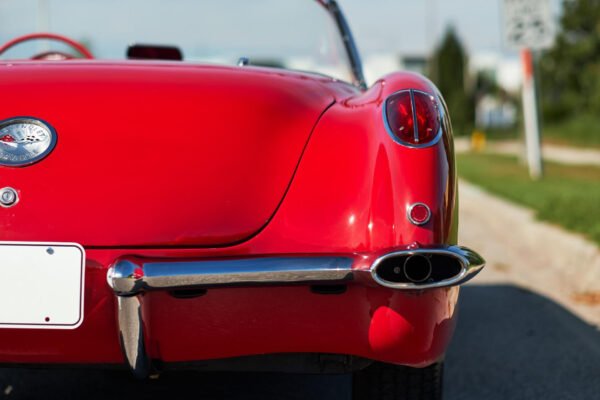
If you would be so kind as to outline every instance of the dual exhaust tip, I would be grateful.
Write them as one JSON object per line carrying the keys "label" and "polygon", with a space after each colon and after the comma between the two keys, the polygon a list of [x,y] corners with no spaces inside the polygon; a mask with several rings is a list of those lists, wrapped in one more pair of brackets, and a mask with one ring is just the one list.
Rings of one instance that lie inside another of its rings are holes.
{"label": "dual exhaust tip", "polygon": [[371,273],[374,280],[383,286],[399,289],[423,289],[452,286],[462,283],[469,279],[483,267],[484,261],[475,253],[467,249],[456,246],[450,246],[446,248],[409,250],[386,254],[375,261],[371,269]]}

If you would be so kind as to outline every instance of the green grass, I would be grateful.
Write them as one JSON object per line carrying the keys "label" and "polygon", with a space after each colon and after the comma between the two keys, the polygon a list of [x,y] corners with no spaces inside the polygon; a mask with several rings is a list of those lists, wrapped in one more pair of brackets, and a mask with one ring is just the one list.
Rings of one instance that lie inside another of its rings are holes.
{"label": "green grass", "polygon": [[600,245],[600,168],[585,166],[570,166],[552,163],[545,163],[545,177],[535,183],[529,179],[527,169],[514,157],[486,154],[467,153],[457,155],[458,172],[461,177],[484,188],[493,193],[533,209],[539,219],[558,224],[572,231],[581,233],[596,243]]}
{"label": "green grass", "polygon": [[[600,116],[586,114],[582,114],[575,117],[556,122],[546,121],[542,121],[542,142],[549,143],[582,148],[591,148],[600,149]],[[523,139],[524,133],[522,123],[515,127],[503,129],[478,129],[486,134],[487,140],[492,141],[512,140]]]}
{"label": "green grass", "polygon": [[543,140],[547,142],[580,147],[587,147],[600,148],[600,117],[594,115],[582,114],[575,118],[571,118],[560,122],[555,123],[547,122],[543,124]]}

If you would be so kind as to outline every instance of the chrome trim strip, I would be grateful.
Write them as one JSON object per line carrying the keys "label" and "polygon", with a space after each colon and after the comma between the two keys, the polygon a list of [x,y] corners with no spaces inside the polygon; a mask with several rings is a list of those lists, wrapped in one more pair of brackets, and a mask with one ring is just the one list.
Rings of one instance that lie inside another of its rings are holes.
{"label": "chrome trim strip", "polygon": [[133,261],[125,259],[118,261],[110,268],[107,276],[109,284],[116,294],[122,296],[128,296],[151,290],[165,290],[190,287],[278,284],[292,284],[316,282],[345,282],[353,279],[352,267],[353,259],[345,257],[267,257],[259,258],[224,260],[188,261],[168,262],[153,262],[138,264]]}
{"label": "chrome trim strip", "polygon": [[122,350],[127,363],[135,376],[140,379],[149,376],[151,365],[150,358],[146,350],[144,324],[142,313],[141,301],[142,295],[135,296],[117,296],[118,320],[119,333]]}
{"label": "chrome trim strip", "polygon": [[361,58],[355,41],[348,23],[341,9],[336,0],[317,0],[320,4],[326,8],[334,20],[340,33],[350,63],[353,76],[353,84],[364,90],[368,88],[365,80]]}
{"label": "chrome trim strip", "polygon": [[[415,101],[414,90],[409,90],[409,94],[411,102],[411,107],[413,122],[413,136],[418,146],[419,140],[418,120],[417,118],[416,105]],[[386,99],[386,103],[387,105],[387,101]]]}
{"label": "chrome trim strip", "polygon": [[[444,125],[443,123],[445,115],[444,109],[441,105],[442,103],[440,95],[434,95],[420,90],[412,89],[403,89],[390,94],[385,100],[382,107],[384,126],[387,132],[396,143],[409,148],[424,148],[433,146],[437,144],[443,135]],[[436,97],[440,105],[439,109],[440,127],[436,136],[433,140],[427,143],[418,145],[405,142],[398,138],[394,133],[389,123],[387,113],[387,105],[390,98],[395,95],[404,92],[410,92],[411,100],[411,104],[413,111],[413,123],[415,126],[415,130],[419,130],[416,123],[416,113],[414,99],[414,93],[417,92],[429,96]]]}
{"label": "chrome trim strip", "polygon": [[[485,260],[477,253],[465,247],[459,246],[449,246],[441,248],[424,248],[394,252],[383,255],[374,261],[370,269],[373,280],[382,286],[395,289],[412,290],[423,290],[460,285],[471,279],[480,272],[485,265]],[[417,254],[439,254],[454,257],[462,264],[462,271],[455,277],[437,282],[421,284],[415,283],[397,283],[386,281],[377,276],[376,271],[381,262],[389,258],[397,256],[410,256]]]}

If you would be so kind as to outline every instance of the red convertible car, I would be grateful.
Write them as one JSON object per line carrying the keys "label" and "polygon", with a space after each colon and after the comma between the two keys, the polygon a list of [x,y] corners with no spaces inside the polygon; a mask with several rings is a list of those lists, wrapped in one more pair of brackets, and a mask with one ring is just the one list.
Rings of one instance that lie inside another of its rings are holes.
{"label": "red convertible car", "polygon": [[457,245],[457,187],[450,119],[442,97],[432,82],[417,74],[395,71],[367,87],[356,47],[346,21],[335,0],[289,0],[277,2],[281,9],[258,11],[259,2],[180,2],[163,5],[132,0],[117,2],[73,2],[37,11],[53,24],[41,27],[60,33],[30,33],[40,28],[17,18],[26,2],[0,2],[5,43],[0,49],[0,358],[2,365],[126,365],[139,378],[172,368],[341,373],[352,372],[354,399],[440,399],[443,358],[455,326],[459,286],[482,270],[485,261],[475,252]]}

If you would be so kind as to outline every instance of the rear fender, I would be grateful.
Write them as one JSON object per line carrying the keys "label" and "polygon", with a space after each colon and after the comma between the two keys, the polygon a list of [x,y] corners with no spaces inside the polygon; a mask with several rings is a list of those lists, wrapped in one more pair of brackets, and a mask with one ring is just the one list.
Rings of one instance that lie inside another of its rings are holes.
{"label": "rear fender", "polygon": [[[275,232],[285,232],[287,251],[297,249],[317,252],[378,252],[396,248],[417,247],[442,244],[455,244],[457,239],[456,194],[456,183],[452,136],[449,119],[445,118],[443,135],[436,144],[422,148],[410,148],[396,142],[386,128],[383,115],[383,109],[386,98],[395,92],[406,89],[417,89],[439,97],[443,101],[436,87],[426,79],[413,73],[393,73],[376,82],[369,90],[338,102],[325,113],[315,129],[286,198],[275,217],[260,237],[267,238]],[[425,224],[417,227],[406,218],[409,206],[415,203],[424,203],[431,209],[431,219]]]}

